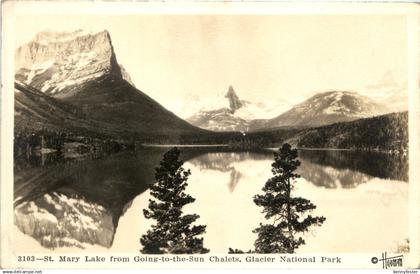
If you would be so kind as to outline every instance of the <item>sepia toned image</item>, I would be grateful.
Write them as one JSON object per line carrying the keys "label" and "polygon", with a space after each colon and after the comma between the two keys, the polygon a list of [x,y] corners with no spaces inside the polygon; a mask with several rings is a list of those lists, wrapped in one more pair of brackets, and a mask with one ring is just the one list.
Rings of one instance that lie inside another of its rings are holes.
{"label": "sepia toned image", "polygon": [[[16,13],[13,17],[13,34],[8,37],[14,47],[8,51],[13,62],[12,90],[4,90],[12,96],[13,122],[11,129],[13,149],[10,208],[13,253],[19,263],[36,261],[39,254],[67,254],[59,262],[87,262],[90,255],[109,254],[111,263],[114,254],[155,255],[194,254],[198,256],[217,254],[208,262],[223,262],[227,257],[238,263],[245,254],[255,262],[263,254],[296,254],[302,258],[299,262],[315,263],[307,254],[374,254],[365,258],[365,263],[377,268],[408,267],[407,257],[418,251],[418,238],[413,238],[413,202],[417,206],[411,179],[413,135],[409,135],[409,118],[415,99],[411,96],[410,30],[406,13],[390,13],[319,14],[313,13],[243,13],[239,12],[109,13],[76,13],[60,14],[36,12]],[[334,261],[325,259],[328,263],[342,263],[338,256]]]}

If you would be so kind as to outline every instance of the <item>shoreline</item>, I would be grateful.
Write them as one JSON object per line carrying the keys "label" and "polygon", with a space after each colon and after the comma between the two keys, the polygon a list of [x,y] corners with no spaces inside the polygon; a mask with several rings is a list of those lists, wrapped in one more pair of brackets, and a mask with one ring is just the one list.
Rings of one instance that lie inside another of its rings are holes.
{"label": "shoreline", "polygon": [[[198,148],[235,148],[237,147],[226,144],[183,144],[185,145],[179,144],[143,144],[140,146],[145,147],[175,147]],[[403,152],[393,153],[389,151],[378,150],[372,149],[365,149],[343,148],[316,148],[300,147],[296,147],[297,150],[308,151],[338,151],[367,152],[371,152],[387,154],[391,155],[396,154],[404,154]],[[276,151],[279,149],[276,147],[263,147],[259,148],[253,148],[260,150]]]}
{"label": "shoreline", "polygon": [[205,145],[195,144],[190,144],[186,145],[178,144],[141,144],[141,146],[146,147],[229,147],[229,145],[225,144],[219,144],[209,145],[203,144]]}
{"label": "shoreline", "polygon": [[[357,151],[353,149],[348,149],[332,148],[304,148],[296,147],[297,150],[309,150],[320,151],[324,151],[328,150],[331,151]],[[268,148],[264,148],[264,149],[272,151],[274,150],[278,150],[278,148],[272,147]]]}
{"label": "shoreline", "polygon": [[300,148],[302,147],[297,147],[298,150],[323,150],[340,151],[358,151],[354,149],[340,148],[304,148],[306,147]]}

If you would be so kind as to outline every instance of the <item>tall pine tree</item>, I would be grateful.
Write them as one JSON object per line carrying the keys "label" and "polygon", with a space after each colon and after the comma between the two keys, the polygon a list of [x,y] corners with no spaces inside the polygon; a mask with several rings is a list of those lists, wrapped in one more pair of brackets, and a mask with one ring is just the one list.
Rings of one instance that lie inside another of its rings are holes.
{"label": "tall pine tree", "polygon": [[255,253],[293,253],[301,245],[306,243],[300,235],[308,231],[311,226],[320,226],[325,221],[325,217],[313,217],[309,213],[317,207],[307,199],[296,197],[292,195],[296,179],[300,177],[295,171],[299,167],[300,162],[297,158],[298,154],[296,149],[292,149],[290,145],[286,143],[274,154],[274,161],[272,164],[272,172],[274,176],[268,180],[263,188],[264,194],[254,196],[254,201],[256,205],[263,207],[264,217],[273,222],[270,224],[262,224],[252,232],[259,233],[254,245]]}
{"label": "tall pine tree", "polygon": [[140,241],[143,246],[141,252],[148,254],[165,254],[163,253],[178,254],[206,253],[210,251],[203,247],[203,238],[197,237],[205,232],[205,225],[192,225],[200,216],[196,214],[183,214],[182,208],[186,205],[195,201],[194,198],[184,192],[187,186],[187,181],[190,174],[190,170],[186,170],[182,167],[183,163],[179,158],[180,152],[176,147],[165,153],[159,167],[157,167],[155,175],[156,183],[150,187],[150,194],[156,199],[149,199],[148,209],[143,210],[144,216],[148,219],[153,219],[157,221],[146,234],[141,237]]}

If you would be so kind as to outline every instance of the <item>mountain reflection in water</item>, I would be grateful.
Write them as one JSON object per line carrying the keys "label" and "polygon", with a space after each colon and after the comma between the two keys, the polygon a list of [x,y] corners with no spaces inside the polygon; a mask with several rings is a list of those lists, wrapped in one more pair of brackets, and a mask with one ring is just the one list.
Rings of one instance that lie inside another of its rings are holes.
{"label": "mountain reflection in water", "polygon": [[[407,158],[403,157],[397,157],[385,154],[349,151],[315,150],[299,150],[299,158],[301,165],[297,172],[304,178],[315,185],[327,188],[352,188],[369,180],[375,177],[383,179],[390,179],[408,182],[408,167]],[[201,169],[210,169],[225,172],[230,172],[232,179],[228,186],[236,186],[238,179],[242,174],[235,169],[235,165],[243,161],[250,160],[258,161],[263,160],[268,160],[272,161],[272,152],[266,151],[261,151],[257,152],[238,152],[234,153],[226,152],[210,152],[188,161]]]}
{"label": "mountain reflection in water", "polygon": [[[132,152],[127,151],[101,158],[87,156],[82,159],[68,159],[56,154],[45,154],[24,159],[20,158],[15,159],[14,174],[14,182],[15,224],[21,232],[33,238],[44,248],[52,249],[65,247],[88,248],[93,245],[112,249],[120,218],[132,207],[133,200],[148,189],[149,184],[154,182],[154,169],[158,164],[167,148],[147,148]],[[408,181],[408,165],[406,159],[379,154],[343,151],[299,151],[299,158],[302,164],[297,173],[316,188],[334,189],[339,188],[350,189],[376,178]],[[225,186],[229,193],[241,192],[240,185],[258,184],[252,188],[253,193],[245,194],[238,203],[252,203],[252,195],[261,188],[267,177],[261,176],[250,181],[249,175],[256,171],[252,169],[254,163],[265,169],[264,174],[270,175],[271,164],[273,157],[271,151],[240,152],[222,151],[217,148],[182,148],[182,155],[187,167],[191,167],[195,179],[191,180],[189,190],[197,192],[207,192],[209,189],[198,189],[199,181],[213,181],[205,173],[212,170],[228,176],[229,180]],[[207,220],[208,230],[214,224],[211,220]],[[142,218],[140,208],[134,217]],[[205,186],[216,188],[221,187],[215,182],[214,186],[210,185]],[[242,168],[240,163],[246,163],[249,168]],[[220,190],[214,188],[215,194]],[[202,205],[209,208],[213,205]],[[136,239],[130,240],[137,244]],[[133,235],[137,238],[141,235]]]}

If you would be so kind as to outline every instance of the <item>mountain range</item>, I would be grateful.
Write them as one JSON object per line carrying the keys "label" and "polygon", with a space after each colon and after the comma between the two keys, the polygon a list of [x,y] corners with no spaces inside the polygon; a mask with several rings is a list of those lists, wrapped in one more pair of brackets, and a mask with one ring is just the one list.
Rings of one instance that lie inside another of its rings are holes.
{"label": "mountain range", "polygon": [[284,127],[311,127],[355,120],[379,115],[391,112],[385,105],[352,91],[330,91],[319,93],[293,107],[289,110],[277,116],[267,119],[257,119],[253,114],[258,106],[246,100],[241,101],[231,85],[225,96],[227,105],[213,110],[201,110],[186,120],[196,126],[210,130],[223,131],[250,131],[270,129]]}
{"label": "mountain range", "polygon": [[144,136],[169,136],[174,141],[202,136],[209,138],[220,136],[215,132],[244,132],[261,131],[282,128],[297,128],[316,127],[341,122],[346,122],[393,112],[383,104],[352,91],[329,91],[316,94],[285,112],[280,114],[275,106],[241,99],[233,87],[229,86],[226,93],[220,95],[216,104],[203,107],[191,116],[183,120],[137,88],[133,83],[127,71],[118,63],[110,35],[107,30],[95,33],[78,30],[73,32],[60,32],[46,31],[38,33],[32,40],[17,49],[15,55],[15,127],[19,130],[61,130],[118,137],[137,138]]}

